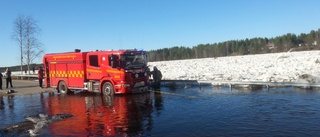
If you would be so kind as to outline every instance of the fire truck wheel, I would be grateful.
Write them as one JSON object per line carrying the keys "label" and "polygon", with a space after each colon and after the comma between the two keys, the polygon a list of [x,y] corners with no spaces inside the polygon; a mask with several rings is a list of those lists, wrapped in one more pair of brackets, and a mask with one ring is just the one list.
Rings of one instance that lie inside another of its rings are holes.
{"label": "fire truck wheel", "polygon": [[106,96],[109,96],[114,94],[114,92],[112,84],[109,82],[105,82],[103,85],[102,90],[102,94]]}
{"label": "fire truck wheel", "polygon": [[64,81],[60,81],[62,82],[59,82],[58,88],[58,92],[62,94],[67,94],[68,92],[67,86],[66,85]]}

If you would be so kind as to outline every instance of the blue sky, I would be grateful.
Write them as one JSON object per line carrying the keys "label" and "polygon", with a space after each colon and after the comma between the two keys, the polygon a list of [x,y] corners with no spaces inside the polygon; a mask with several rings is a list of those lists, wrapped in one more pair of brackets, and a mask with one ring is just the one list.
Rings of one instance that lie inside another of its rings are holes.
{"label": "blue sky", "polygon": [[[30,16],[37,21],[37,24],[42,31],[39,39],[44,45],[45,52],[49,53],[73,51],[76,47],[84,51],[118,49],[143,49],[147,51],[178,46],[192,47],[201,44],[221,42],[229,40],[233,40],[258,37],[265,37],[269,38],[279,36],[288,33],[300,34],[301,33],[308,33],[312,30],[317,30],[320,26],[320,0],[92,0],[90,1],[78,0],[0,0],[0,45],[1,49],[0,60],[1,58],[0,67],[20,65],[18,43],[12,40],[11,37],[13,30],[13,22],[19,15]],[[41,63],[41,57],[33,62],[36,63]]]}

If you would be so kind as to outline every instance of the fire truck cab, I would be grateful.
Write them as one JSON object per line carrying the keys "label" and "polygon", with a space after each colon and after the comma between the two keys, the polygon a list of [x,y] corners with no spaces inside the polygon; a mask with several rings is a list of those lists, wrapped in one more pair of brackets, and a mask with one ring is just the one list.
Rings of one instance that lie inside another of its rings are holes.
{"label": "fire truck cab", "polygon": [[99,50],[87,52],[82,52],[77,49],[73,52],[57,53],[43,55],[43,62],[45,75],[44,84],[47,87],[51,87],[56,88],[59,93],[65,94],[78,89],[93,92],[99,92],[105,95],[132,93],[148,92],[149,80],[149,70],[147,64],[147,55],[146,51],[132,50],[115,50],[101,51]]}

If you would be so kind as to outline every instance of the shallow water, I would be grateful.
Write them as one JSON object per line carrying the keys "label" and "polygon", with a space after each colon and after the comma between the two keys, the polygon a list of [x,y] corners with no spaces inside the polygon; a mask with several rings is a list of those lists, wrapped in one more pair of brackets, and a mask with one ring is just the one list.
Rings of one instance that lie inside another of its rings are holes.
{"label": "shallow water", "polygon": [[[73,114],[75,117],[50,124],[41,131],[39,136],[318,136],[320,132],[320,92],[317,90],[305,90],[289,87],[264,89],[253,91],[243,89],[239,90],[235,89],[231,90],[227,87],[217,87],[205,86],[200,89],[197,87],[186,86],[170,88],[165,87],[161,88],[161,92],[153,92],[142,94],[116,96],[113,98],[104,98],[98,94],[93,94],[78,92],[72,95],[65,96],[57,94],[50,94],[46,93],[42,94],[7,97],[0,97],[0,127],[3,127],[25,121],[26,116],[42,113],[50,115],[61,113],[66,113]],[[28,136],[27,132],[16,132],[6,133],[2,132],[0,136]]]}

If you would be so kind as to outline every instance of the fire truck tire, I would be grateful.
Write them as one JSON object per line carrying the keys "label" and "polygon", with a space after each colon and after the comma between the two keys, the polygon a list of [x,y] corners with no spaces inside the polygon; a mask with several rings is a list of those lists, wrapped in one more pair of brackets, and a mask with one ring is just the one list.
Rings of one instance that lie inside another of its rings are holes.
{"label": "fire truck tire", "polygon": [[65,82],[64,81],[60,81],[62,82],[59,82],[58,88],[57,88],[59,93],[63,94],[67,94],[68,93],[68,89]]}
{"label": "fire truck tire", "polygon": [[113,85],[109,82],[105,82],[102,87],[102,94],[105,96],[112,96],[114,93]]}

